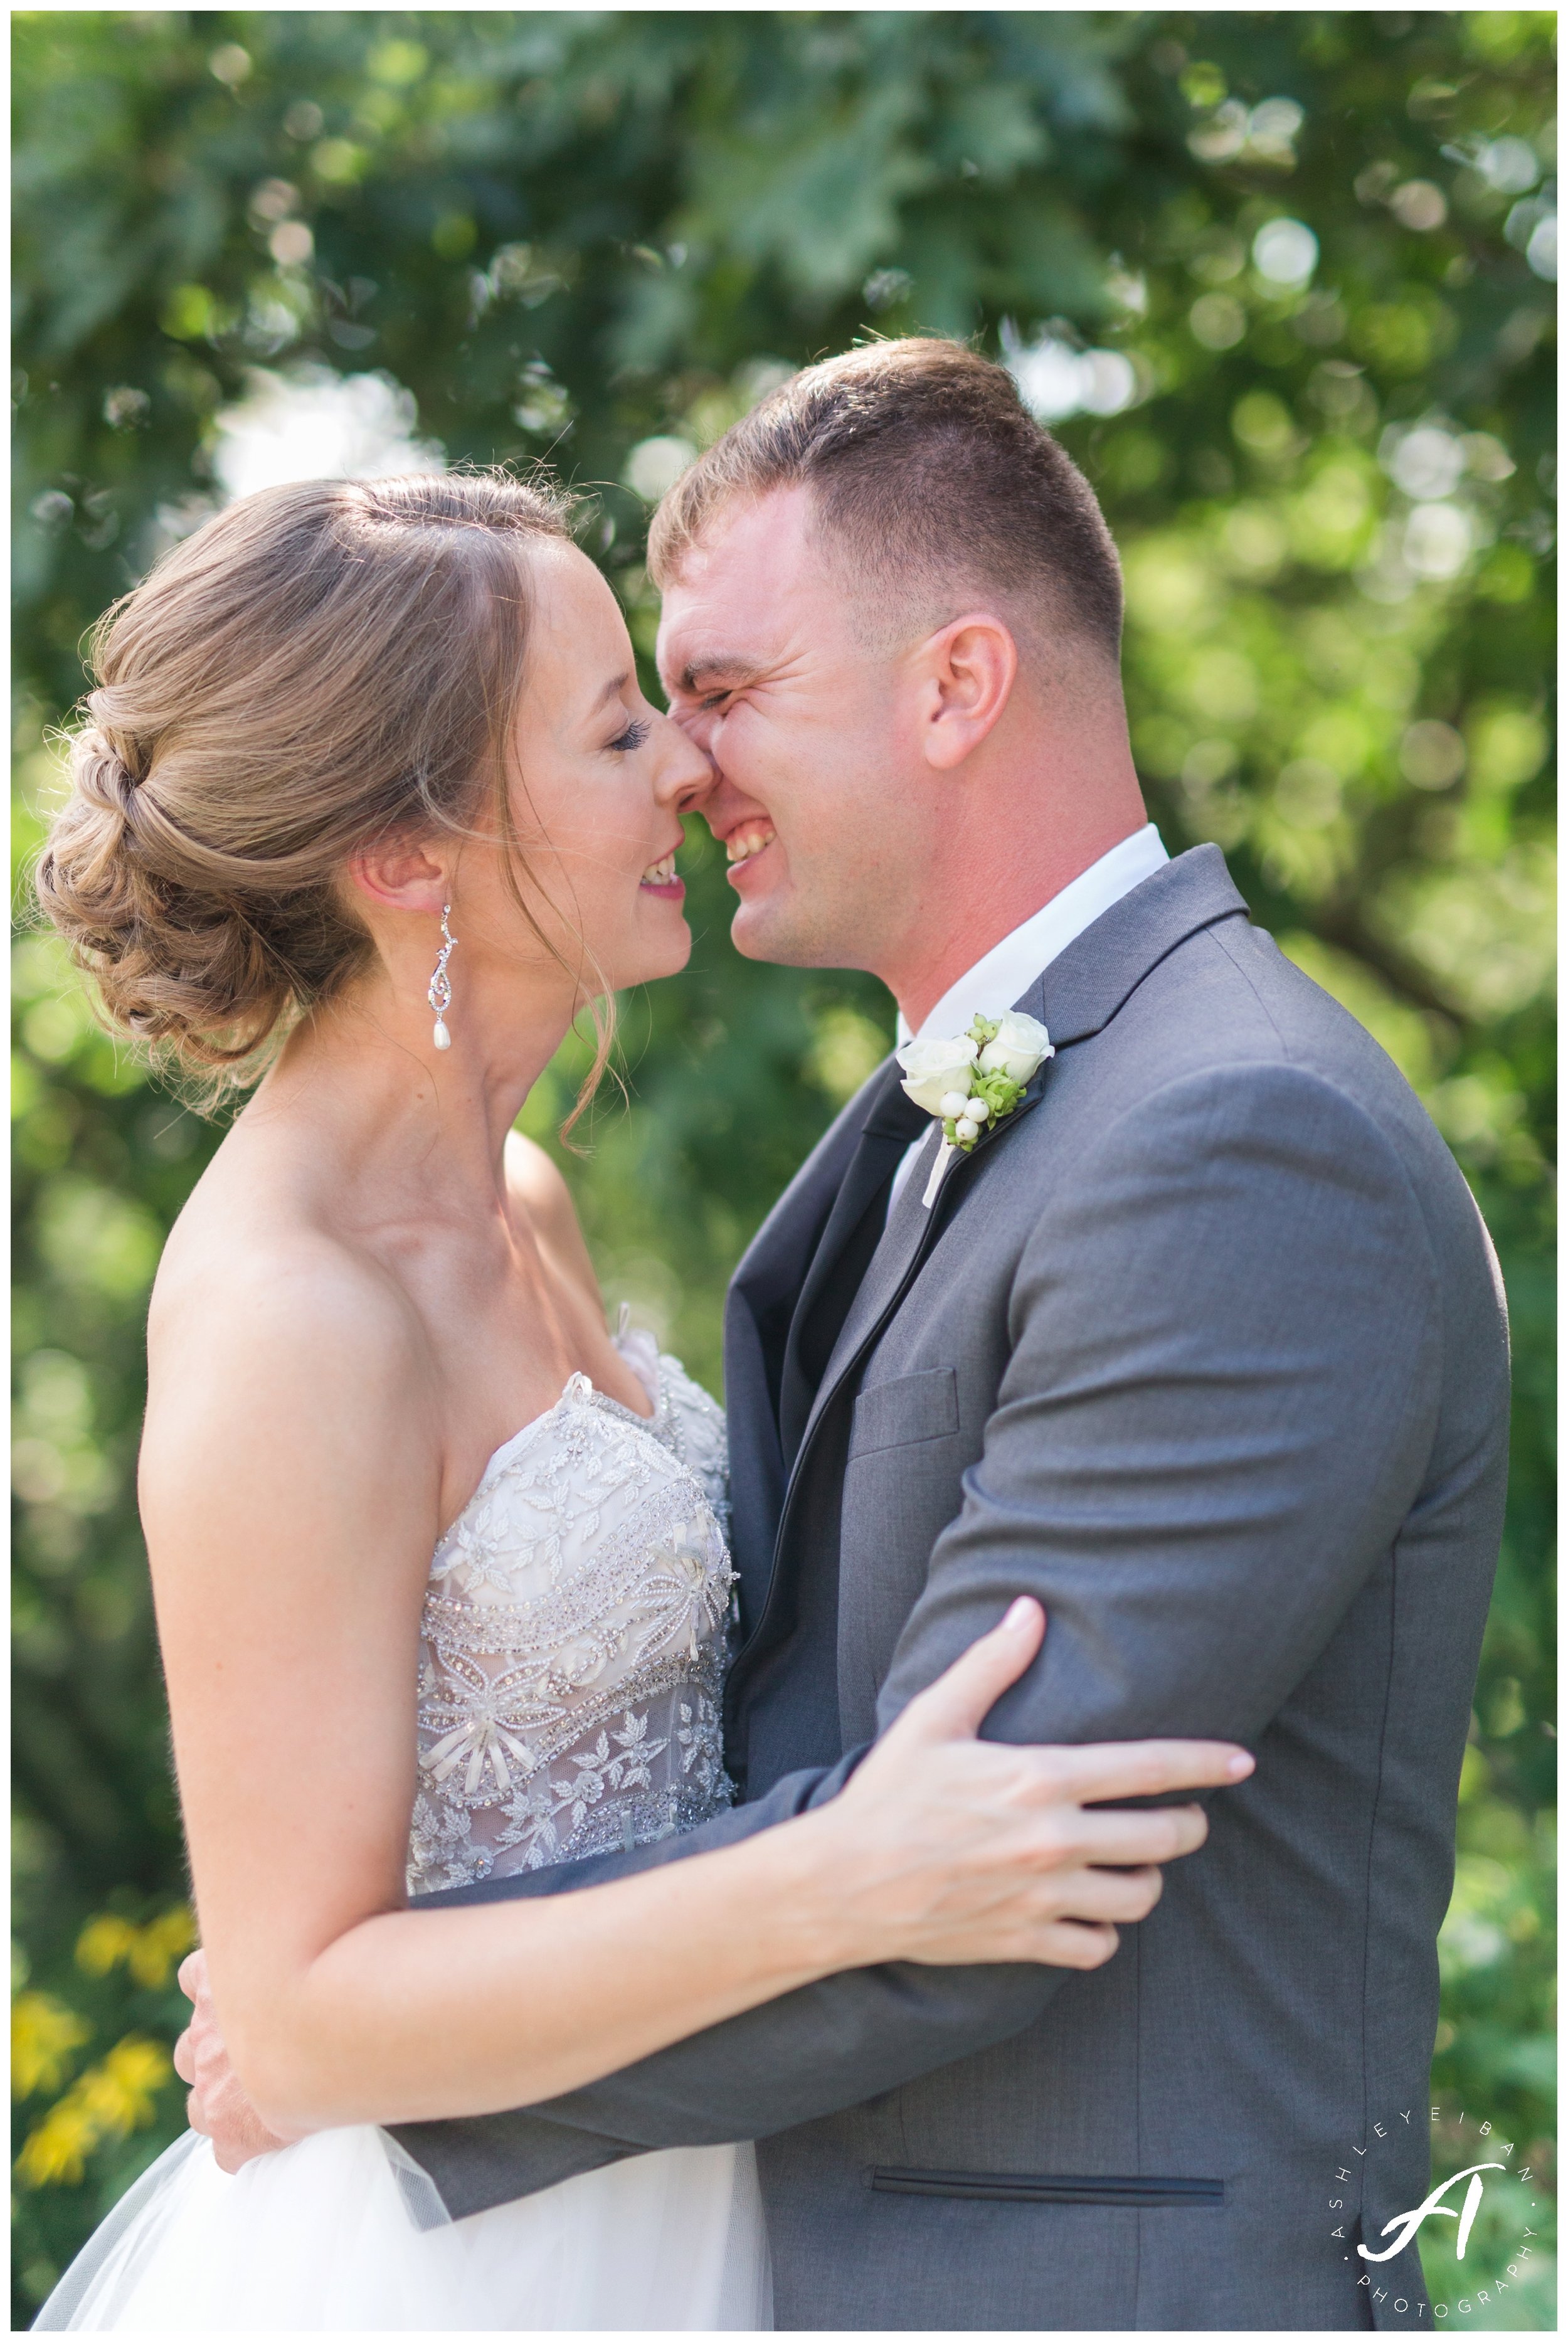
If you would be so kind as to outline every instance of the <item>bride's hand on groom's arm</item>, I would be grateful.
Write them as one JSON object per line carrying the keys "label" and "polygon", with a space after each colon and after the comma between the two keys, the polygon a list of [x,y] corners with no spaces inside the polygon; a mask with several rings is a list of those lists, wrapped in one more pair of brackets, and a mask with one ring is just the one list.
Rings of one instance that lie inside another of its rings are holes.
{"label": "bride's hand on groom's arm", "polygon": [[[1039,1604],[1024,1598],[909,1705],[863,1759],[841,1794],[810,1813],[791,1867],[796,1908],[816,1903],[822,1943],[805,1967],[817,1975],[900,1959],[934,1966],[1029,1962],[1076,1970],[1098,1967],[1117,1948],[1117,1925],[1144,1918],[1160,1896],[1162,1865],[1196,1849],[1207,1836],[1206,1817],[1196,1805],[1120,1811],[1104,1801],[1223,1786],[1245,1777],[1253,1760],[1232,1744],[1170,1739],[1056,1748],[982,1741],[976,1736],[989,1710],[1038,1655],[1046,1623]],[[201,1951],[182,1965],[179,1982],[194,2004],[191,2024],[175,2047],[175,2068],[191,2087],[188,2117],[228,2172],[289,2140],[261,2118],[234,2072],[216,2019]]]}
{"label": "bride's hand on groom's arm", "polygon": [[1236,1784],[1253,1770],[1253,1758],[1233,1743],[1173,1738],[1069,1746],[1022,1746],[976,1737],[988,1711],[1037,1656],[1046,1626],[1041,1605],[1024,1597],[902,1712],[866,1756],[840,1796],[817,1812],[844,1835],[840,1881],[864,1919],[868,1961],[899,1958],[939,1965],[1028,1961],[1084,1970],[1100,1967],[1118,1947],[1117,1924],[1144,1919],[1160,1897],[1163,1865],[1198,1849],[1207,1837],[1207,1817],[1196,1804],[1118,1810],[1112,1801]]}

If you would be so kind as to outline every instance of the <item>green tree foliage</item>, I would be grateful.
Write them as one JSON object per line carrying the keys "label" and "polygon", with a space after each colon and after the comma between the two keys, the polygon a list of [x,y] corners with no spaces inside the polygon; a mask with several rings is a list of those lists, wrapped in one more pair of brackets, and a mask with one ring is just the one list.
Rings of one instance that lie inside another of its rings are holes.
{"label": "green tree foliage", "polygon": [[[1518,1392],[1512,1507],[1467,1765],[1434,2096],[1451,2167],[1480,2108],[1550,2182],[1550,787],[1548,758],[1554,235],[1552,18],[1536,13],[49,13],[15,18],[20,839],[25,858],[55,783],[47,738],[79,695],[84,628],[220,495],[245,413],[278,380],[341,380],[450,461],[550,458],[591,495],[584,526],[648,652],[655,612],[640,564],[647,508],[676,467],[786,370],[869,332],[944,331],[1003,354],[1094,479],[1126,556],[1134,738],[1154,811],[1172,848],[1217,839],[1262,923],[1367,1024],[1413,1079],[1463,1164],[1498,1242],[1513,1311]],[[184,1875],[133,1486],[145,1298],[161,1240],[215,1137],[100,1032],[51,940],[25,930],[17,946],[17,1747],[23,2136],[45,2135],[21,2167],[20,2316],[179,2114],[178,2096],[125,2041],[168,2040],[176,2003],[155,1956],[95,1967],[90,1917],[172,1945]],[[892,1007],[871,979],[750,966],[729,949],[723,873],[699,832],[686,850],[698,946],[691,976],[625,1005],[630,1118],[606,1102],[571,1174],[611,1297],[629,1296],[714,1380],[723,1280],[775,1191],[887,1042]],[[1477,2325],[1553,2323],[1541,2247],[1513,2285],[1473,2312]],[[529,1105],[525,1126],[549,1138],[583,1058],[573,1045]],[[1518,2226],[1479,2227],[1467,2271],[1503,2269]]]}

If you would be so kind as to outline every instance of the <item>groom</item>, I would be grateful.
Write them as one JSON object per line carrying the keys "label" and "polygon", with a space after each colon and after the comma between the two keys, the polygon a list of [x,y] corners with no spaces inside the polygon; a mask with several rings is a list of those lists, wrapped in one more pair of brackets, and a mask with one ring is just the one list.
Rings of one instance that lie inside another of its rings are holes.
{"label": "groom", "polygon": [[755,2137],[784,2328],[1415,2328],[1430,2319],[1414,2247],[1383,2261],[1383,2227],[1427,2194],[1426,2098],[1460,1765],[1503,1509],[1507,1362],[1500,1281],[1471,1196],[1424,1112],[1378,1047],[1255,929],[1213,846],[1169,860],[1141,805],[1119,686],[1119,565],[1091,489],[997,368],[957,345],[917,339],[866,348],[796,375],[696,462],[655,516],[649,562],[664,596],[658,658],[673,710],[713,766],[705,812],[732,861],[737,946],[750,957],[873,970],[894,993],[907,1033],[940,1043],[1014,1006],[1046,1025],[1055,1052],[931,1189],[941,1134],[888,1062],[845,1108],[770,1216],[734,1276],[725,1333],[743,1642],[728,1685],[727,1752],[745,1802],[705,1829],[637,1853],[464,1889],[455,1900],[561,1890],[735,1837],[834,1794],[875,1732],[1024,1590],[1048,1611],[1044,1655],[991,1716],[992,1736],[1049,1742],[1192,1734],[1248,1741],[1257,1773],[1213,1805],[1207,1848],[1168,1874],[1163,1901],[1102,1970],[885,1968],[844,1974],[764,2007],[549,2106],[398,2134],[458,2217],[649,2147]]}

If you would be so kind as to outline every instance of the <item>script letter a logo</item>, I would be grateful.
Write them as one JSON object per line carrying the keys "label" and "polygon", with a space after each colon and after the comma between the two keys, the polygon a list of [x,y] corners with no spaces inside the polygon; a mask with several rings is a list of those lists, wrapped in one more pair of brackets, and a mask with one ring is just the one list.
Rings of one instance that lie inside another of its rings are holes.
{"label": "script letter a logo", "polygon": [[[1456,2257],[1462,2259],[1484,2185],[1479,2174],[1487,2169],[1504,2169],[1503,2164],[1491,2161],[1457,2173],[1431,2192],[1422,2205],[1386,2222],[1381,2233],[1385,2236],[1398,2229],[1394,2241],[1383,2252],[1371,2252],[1364,2244],[1358,2244],[1357,2253],[1370,2264],[1388,2261],[1411,2243],[1428,2216],[1456,2217],[1459,2221]],[[1470,2181],[1461,2212],[1441,2202],[1449,2190],[1465,2179]]]}

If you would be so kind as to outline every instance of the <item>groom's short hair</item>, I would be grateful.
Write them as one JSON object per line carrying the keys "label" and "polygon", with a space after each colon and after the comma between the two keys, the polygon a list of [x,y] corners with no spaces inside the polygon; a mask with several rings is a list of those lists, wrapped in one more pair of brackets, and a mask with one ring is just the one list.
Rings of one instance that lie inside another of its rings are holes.
{"label": "groom's short hair", "polygon": [[1114,543],[1090,484],[1060,445],[1028,412],[1009,371],[961,344],[930,336],[875,343],[804,369],[765,397],[689,467],[659,505],[649,533],[649,572],[661,588],[672,581],[724,507],[798,484],[811,490],[819,538],[877,633],[939,625],[985,596],[997,595],[1054,637],[1075,636],[1118,658],[1123,613],[1122,575]]}

